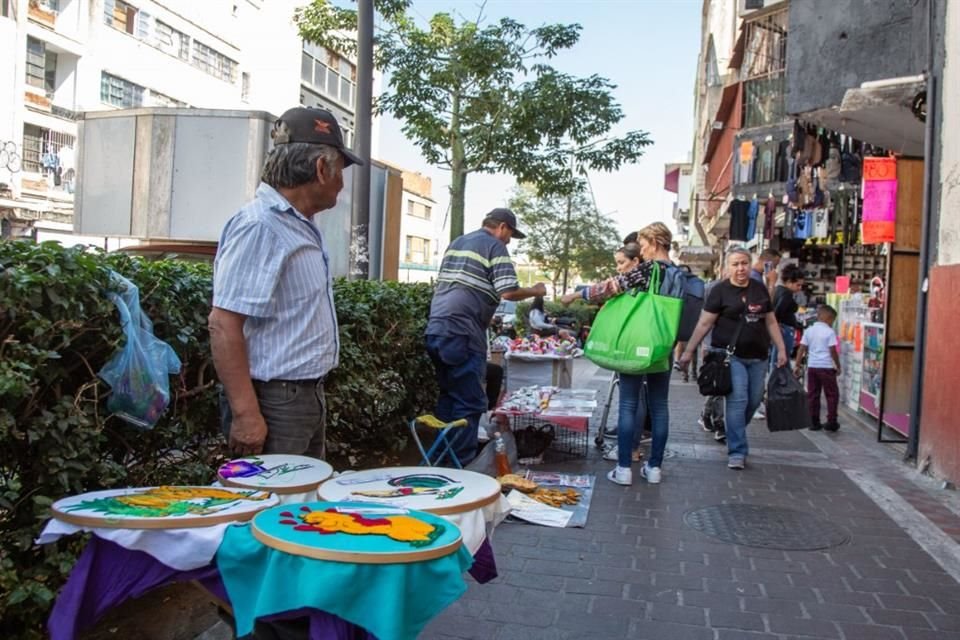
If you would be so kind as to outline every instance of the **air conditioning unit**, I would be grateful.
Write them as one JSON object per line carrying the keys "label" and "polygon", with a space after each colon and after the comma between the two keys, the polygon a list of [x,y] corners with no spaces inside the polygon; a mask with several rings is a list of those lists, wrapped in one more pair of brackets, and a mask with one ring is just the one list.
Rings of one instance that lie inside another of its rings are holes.
{"label": "air conditioning unit", "polygon": [[764,7],[764,0],[744,0],[744,10],[747,11],[761,9]]}

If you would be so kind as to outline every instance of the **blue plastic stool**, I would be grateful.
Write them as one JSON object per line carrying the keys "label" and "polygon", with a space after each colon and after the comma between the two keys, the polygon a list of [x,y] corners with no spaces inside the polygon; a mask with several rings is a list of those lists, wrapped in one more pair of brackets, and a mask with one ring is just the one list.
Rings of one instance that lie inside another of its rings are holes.
{"label": "blue plastic stool", "polygon": [[[423,460],[422,464],[428,466],[439,466],[445,458],[449,457],[455,467],[462,469],[463,467],[453,448],[448,436],[454,429],[460,428],[468,425],[467,419],[459,419],[449,423],[444,422],[432,415],[428,414],[420,416],[410,421],[409,426],[411,434],[421,454]],[[434,441],[428,450],[424,448],[417,430],[418,425],[438,432]]]}

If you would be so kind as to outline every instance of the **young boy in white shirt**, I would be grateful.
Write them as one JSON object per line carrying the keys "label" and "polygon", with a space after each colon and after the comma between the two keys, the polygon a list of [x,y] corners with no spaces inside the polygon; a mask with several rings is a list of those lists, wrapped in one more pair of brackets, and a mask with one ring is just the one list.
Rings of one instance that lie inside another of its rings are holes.
{"label": "young boy in white shirt", "polygon": [[804,357],[808,355],[807,366],[807,388],[808,404],[812,421],[812,430],[820,430],[820,400],[821,392],[826,396],[827,408],[827,421],[822,427],[829,431],[837,431],[839,427],[837,417],[839,394],[837,379],[840,374],[839,341],[833,327],[838,313],[829,305],[820,305],[817,310],[817,322],[804,332],[797,354],[797,373]]}

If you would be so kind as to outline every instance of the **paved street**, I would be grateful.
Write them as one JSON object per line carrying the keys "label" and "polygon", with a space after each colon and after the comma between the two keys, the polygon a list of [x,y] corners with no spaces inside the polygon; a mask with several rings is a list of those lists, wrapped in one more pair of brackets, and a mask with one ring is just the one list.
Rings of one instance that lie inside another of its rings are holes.
{"label": "paved street", "polygon": [[[725,450],[697,425],[701,401],[694,385],[675,381],[671,390],[671,437],[661,485],[646,485],[635,469],[634,487],[616,487],[601,476],[610,468],[592,445],[587,459],[543,467],[597,474],[598,480],[586,529],[553,529],[522,524],[503,524],[493,540],[501,577],[488,585],[471,584],[468,593],[428,627],[423,639],[470,638],[504,640],[603,638],[741,640],[820,638],[849,640],[960,639],[960,511],[955,496],[900,462],[900,454],[848,419],[839,433],[768,433],[762,421],[750,426],[751,455],[745,472],[732,472],[725,467]],[[687,511],[725,503],[786,507],[826,519],[849,534],[848,542],[822,551],[783,551],[728,544],[694,530],[683,522]],[[574,385],[604,389],[609,376],[581,360]]]}

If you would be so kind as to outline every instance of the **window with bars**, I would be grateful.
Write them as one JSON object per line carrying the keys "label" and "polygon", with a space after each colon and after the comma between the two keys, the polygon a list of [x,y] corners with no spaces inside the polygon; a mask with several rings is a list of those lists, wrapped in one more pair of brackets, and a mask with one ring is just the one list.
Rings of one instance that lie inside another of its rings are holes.
{"label": "window with bars", "polygon": [[744,59],[741,69],[741,76],[744,81],[742,127],[747,128],[777,124],[786,119],[785,106],[788,12],[784,9],[744,24]]}
{"label": "window with bars", "polygon": [[157,20],[155,23],[155,44],[156,48],[170,55],[177,57],[182,60],[189,61],[190,57],[191,38],[182,32],[161,21]]}
{"label": "window with bars", "polygon": [[31,124],[24,124],[22,151],[22,165],[24,171],[36,173],[44,173],[45,169],[52,169],[54,165],[61,166],[60,159],[61,150],[68,146],[72,150],[75,146],[75,137],[68,134],[50,130]]}
{"label": "window with bars", "polygon": [[136,28],[138,9],[122,0],[106,0],[104,3],[104,23],[113,28],[127,33],[133,36],[136,32]]}
{"label": "window with bars", "polygon": [[136,84],[102,71],[101,80],[101,102],[124,108],[142,107],[144,103],[144,88]]}
{"label": "window with bars", "polygon": [[412,200],[408,200],[407,213],[411,216],[427,220],[430,220],[432,211],[430,206]]}
{"label": "window with bars", "polygon": [[430,264],[430,239],[408,235],[406,238],[406,262],[414,264]]}
{"label": "window with bars", "polygon": [[237,62],[229,58],[208,46],[194,39],[193,44],[193,52],[192,65],[213,76],[225,81],[232,83],[236,81]]}

